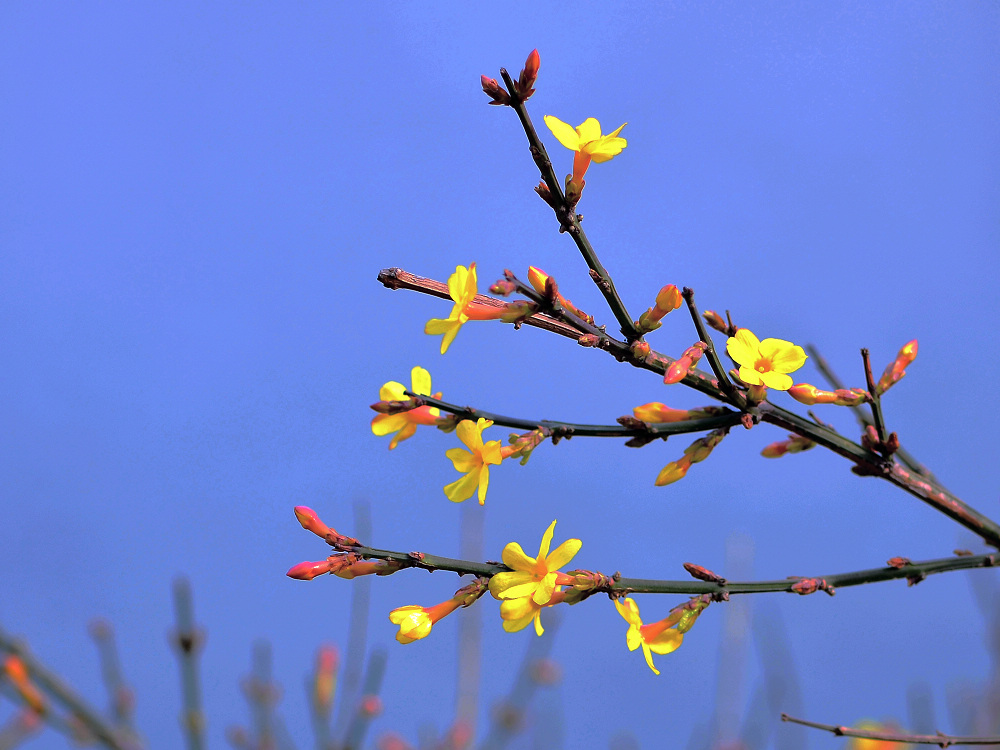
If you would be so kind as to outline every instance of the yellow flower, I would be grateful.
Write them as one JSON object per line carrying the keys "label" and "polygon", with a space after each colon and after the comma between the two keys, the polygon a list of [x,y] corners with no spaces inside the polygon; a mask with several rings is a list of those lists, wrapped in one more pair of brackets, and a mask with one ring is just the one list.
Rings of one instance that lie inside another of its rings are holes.
{"label": "yellow flower", "polygon": [[583,177],[592,160],[599,163],[606,162],[622,151],[627,145],[627,140],[618,136],[627,122],[608,135],[602,135],[600,123],[594,118],[588,118],[579,126],[575,128],[553,116],[547,114],[544,118],[545,123],[562,145],[575,152],[572,181],[582,187]]}
{"label": "yellow flower", "polygon": [[500,465],[502,458],[500,440],[494,440],[484,443],[482,437],[483,430],[493,425],[493,421],[480,418],[475,424],[470,420],[462,420],[456,428],[456,433],[460,440],[470,449],[455,448],[447,450],[446,455],[452,461],[455,469],[466,475],[445,486],[443,491],[452,502],[461,502],[471,497],[478,487],[478,496],[479,504],[484,505],[489,479],[489,465]]}
{"label": "yellow flower", "polygon": [[[434,425],[439,415],[439,409],[427,406],[423,406],[412,410],[395,414],[378,414],[371,421],[371,430],[377,437],[395,433],[389,445],[390,450],[394,449],[400,442],[412,436],[415,432],[418,425]],[[428,371],[416,365],[411,372],[411,392],[421,395],[431,395],[431,378]],[[407,399],[405,388],[401,383],[389,381],[382,386],[379,393],[380,401],[403,401]],[[432,397],[440,398],[442,393],[437,393]]]}
{"label": "yellow flower", "polygon": [[425,637],[430,634],[433,624],[454,611],[461,605],[461,601],[453,598],[428,608],[417,605],[408,605],[395,609],[388,615],[391,623],[399,625],[400,629],[396,636],[396,640],[404,645]]}
{"label": "yellow flower", "polygon": [[[538,607],[543,607],[550,602],[558,584],[572,584],[573,579],[558,570],[576,556],[583,544],[579,539],[568,539],[549,553],[557,522],[553,521],[542,536],[542,542],[538,547],[538,557],[528,557],[517,542],[512,542],[503,548],[503,563],[512,570],[508,573],[498,573],[490,579],[490,592],[497,599],[519,600],[526,599]],[[504,630],[519,630],[530,622],[530,617],[518,628],[508,628],[504,622]],[[513,619],[518,619],[528,615],[526,611]],[[501,618],[503,615],[503,605],[501,605]]]}
{"label": "yellow flower", "polygon": [[474,262],[469,267],[457,266],[455,273],[450,276],[448,282],[449,293],[451,298],[455,303],[448,319],[430,319],[425,326],[425,333],[432,335],[444,334],[440,350],[443,355],[454,339],[462,325],[470,319],[465,310],[477,293],[477,276]]}
{"label": "yellow flower", "polygon": [[638,607],[632,598],[625,598],[624,604],[616,599],[614,603],[619,613],[630,625],[626,634],[628,650],[633,651],[641,646],[647,664],[656,675],[660,674],[653,664],[651,653],[668,654],[677,649],[683,641],[683,633],[676,627],[683,617],[683,610],[676,610],[663,620],[645,626],[641,620]]}
{"label": "yellow flower", "polygon": [[792,378],[786,374],[797,370],[802,367],[807,357],[801,347],[780,339],[768,338],[761,341],[748,329],[741,328],[727,341],[727,353],[740,365],[739,378],[749,385],[762,385],[778,390],[788,390],[793,384]]}

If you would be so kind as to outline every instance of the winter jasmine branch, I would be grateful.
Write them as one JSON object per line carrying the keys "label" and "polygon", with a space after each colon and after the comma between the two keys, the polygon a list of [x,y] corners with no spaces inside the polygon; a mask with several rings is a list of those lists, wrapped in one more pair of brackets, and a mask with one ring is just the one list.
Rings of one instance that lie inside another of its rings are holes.
{"label": "winter jasmine branch", "polygon": [[789,722],[812,728],[828,731],[838,736],[893,742],[903,744],[919,744],[936,745],[942,748],[946,748],[953,745],[1000,745],[1000,737],[969,737],[947,735],[940,733],[933,735],[926,735],[906,734],[891,732],[855,729],[848,727],[818,723],[796,718],[783,713],[781,717],[783,722]]}
{"label": "winter jasmine branch", "polygon": [[[942,487],[932,475],[912,472],[905,467],[873,452],[826,427],[770,402],[764,402],[756,406],[760,419],[808,439],[846,458],[855,464],[854,473],[880,477],[920,499],[972,531],[993,546],[1000,547],[1000,525],[977,511]],[[544,328],[558,334],[606,351],[620,361],[628,361],[633,366],[663,375],[676,360],[653,350],[640,357],[634,354],[630,345],[604,333],[593,341],[587,340],[576,330],[562,322],[536,315],[524,320],[525,324]],[[387,287],[393,289],[402,288],[442,297],[447,296],[446,285],[395,268],[381,271],[378,278]],[[730,403],[717,378],[692,367],[680,382],[719,401]],[[476,299],[490,300],[496,305],[504,304],[493,298],[480,295]]]}
{"label": "winter jasmine branch", "polygon": [[553,208],[560,223],[560,229],[572,237],[591,271],[591,275],[620,325],[623,336],[629,341],[639,338],[633,320],[616,290],[610,276],[599,260],[580,223],[581,216],[575,213],[575,206],[569,204],[557,177],[544,145],[534,128],[521,97],[516,92],[514,83],[506,69],[501,68],[500,72],[511,98],[511,106],[517,114],[527,137],[532,157],[548,190],[550,204]]}
{"label": "winter jasmine branch", "polygon": [[466,419],[475,420],[481,418],[493,421],[497,425],[526,430],[540,429],[548,435],[558,438],[579,436],[628,438],[661,437],[665,438],[669,435],[708,431],[739,424],[741,415],[737,412],[727,410],[725,414],[699,419],[671,423],[647,424],[643,427],[628,427],[620,425],[598,425],[571,423],[552,420],[542,420],[534,421],[501,415],[467,406],[460,406],[429,397],[406,391],[415,407],[430,406]]}

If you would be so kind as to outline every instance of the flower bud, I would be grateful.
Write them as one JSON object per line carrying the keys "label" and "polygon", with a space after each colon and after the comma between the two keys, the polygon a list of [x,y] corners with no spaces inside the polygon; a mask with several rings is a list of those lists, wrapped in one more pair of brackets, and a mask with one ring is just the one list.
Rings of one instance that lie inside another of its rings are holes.
{"label": "flower bud", "polygon": [[526,100],[534,93],[534,85],[536,81],[540,65],[540,57],[536,48],[528,56],[526,60],[525,65],[520,74],[517,82],[514,87],[523,102]]}
{"label": "flower bud", "polygon": [[330,573],[333,565],[333,560],[329,558],[327,560],[312,562],[307,561],[298,564],[289,569],[286,574],[289,577],[298,580],[311,580],[318,576]]}
{"label": "flower bud", "polygon": [[772,443],[768,445],[761,451],[761,455],[766,458],[778,458],[787,454],[801,452],[815,447],[816,443],[806,438],[796,435],[789,435],[789,439]]}
{"label": "flower bud", "polygon": [[686,474],[692,463],[689,457],[685,456],[678,460],[667,464],[660,472],[654,482],[655,486],[666,486],[682,479]]}
{"label": "flower bud", "polygon": [[491,99],[489,104],[494,105],[511,105],[511,100],[509,94],[495,79],[482,75],[481,78],[481,83],[483,90]]}
{"label": "flower bud", "polygon": [[508,280],[497,280],[489,289],[491,293],[506,297],[516,291],[516,285],[512,282]]}
{"label": "flower bud", "polygon": [[899,351],[896,358],[884,371],[876,387],[877,393],[883,393],[902,378],[905,374],[905,370],[915,359],[917,355],[918,345],[917,340],[912,340],[903,346]]}
{"label": "flower bud", "polygon": [[708,310],[703,312],[702,315],[703,319],[707,322],[710,327],[719,332],[727,335],[731,335],[728,323],[715,311]]}
{"label": "flower bud", "polygon": [[635,360],[640,362],[644,361],[650,352],[650,346],[647,341],[637,340],[632,342],[630,348],[630,352]]}
{"label": "flower bud", "polygon": [[699,341],[687,349],[680,358],[668,367],[664,379],[664,384],[673,384],[679,382],[687,375],[689,371],[700,359],[708,347],[704,342]]}
{"label": "flower bud", "polygon": [[325,539],[330,534],[338,536],[336,532],[322,522],[316,513],[310,508],[306,506],[297,506],[293,509],[297,519],[303,528]]}
{"label": "flower bud", "polygon": [[682,303],[683,299],[681,294],[675,285],[671,284],[661,288],[656,297],[655,306],[655,311],[659,313],[659,317],[661,318],[673,310],[678,309]]}
{"label": "flower bud", "polygon": [[578,344],[584,347],[596,347],[599,345],[600,337],[594,334],[583,334],[578,339]]}
{"label": "flower bud", "polygon": [[359,712],[367,718],[373,718],[379,715],[383,712],[383,703],[381,699],[378,695],[366,695],[362,697],[359,707]]}

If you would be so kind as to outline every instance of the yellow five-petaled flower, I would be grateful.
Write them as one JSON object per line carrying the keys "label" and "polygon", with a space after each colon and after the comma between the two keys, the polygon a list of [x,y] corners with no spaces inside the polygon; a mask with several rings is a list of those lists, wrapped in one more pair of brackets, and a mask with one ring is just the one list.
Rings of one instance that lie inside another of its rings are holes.
{"label": "yellow five-petaled flower", "polygon": [[[395,433],[389,445],[390,450],[394,449],[400,442],[412,436],[419,425],[435,425],[440,413],[438,409],[428,406],[424,406],[396,414],[378,414],[372,419],[371,428],[375,435],[380,436]],[[411,370],[411,392],[420,395],[431,395],[431,378],[427,369],[417,366]],[[380,401],[403,401],[407,399],[404,385],[395,381],[389,381],[382,386],[379,393]],[[432,397],[440,398],[442,393],[437,393]]]}
{"label": "yellow five-petaled flower", "polygon": [[694,609],[677,608],[665,619],[646,625],[642,622],[638,607],[633,599],[626,597],[623,603],[615,599],[615,605],[619,613],[630,624],[626,635],[628,650],[633,651],[641,646],[647,665],[656,675],[660,674],[653,663],[651,653],[668,654],[677,649],[683,641],[683,635],[706,604],[700,604]]}
{"label": "yellow five-petaled flower", "polygon": [[583,177],[592,160],[599,163],[608,161],[621,152],[627,145],[627,140],[618,136],[627,122],[608,135],[602,135],[600,123],[594,118],[589,118],[575,128],[553,116],[547,114],[543,120],[562,145],[575,152],[572,181],[582,188]]}
{"label": "yellow five-petaled flower", "polygon": [[740,365],[739,378],[749,385],[763,385],[776,390],[787,390],[793,385],[793,380],[787,373],[794,372],[803,366],[807,357],[801,347],[781,339],[769,338],[760,341],[749,329],[741,328],[727,342],[727,353]]}
{"label": "yellow five-petaled flower", "polygon": [[509,632],[518,632],[534,620],[536,634],[541,635],[543,631],[540,620],[541,608],[552,603],[561,584],[571,584],[574,579],[558,570],[569,562],[581,548],[582,542],[578,539],[566,540],[550,553],[550,547],[556,524],[554,520],[543,534],[538,554],[535,558],[527,556],[517,542],[508,543],[503,550],[502,560],[512,571],[495,574],[490,580],[489,589],[494,597],[503,601],[501,608],[504,629]]}
{"label": "yellow five-petaled flower", "polygon": [[479,505],[484,505],[489,479],[489,465],[501,464],[502,457],[500,440],[494,440],[484,443],[482,436],[483,431],[494,423],[490,420],[479,418],[475,424],[470,420],[462,420],[456,428],[456,434],[469,450],[458,448],[449,449],[445,454],[453,463],[455,469],[462,472],[464,476],[444,487],[445,494],[452,502],[461,502],[469,498],[478,490]]}

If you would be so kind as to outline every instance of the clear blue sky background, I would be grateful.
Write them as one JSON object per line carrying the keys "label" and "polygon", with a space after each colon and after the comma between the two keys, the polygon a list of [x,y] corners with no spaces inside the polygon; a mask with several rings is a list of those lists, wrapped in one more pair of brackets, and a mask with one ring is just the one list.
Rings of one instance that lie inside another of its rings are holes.
{"label": "clear blue sky background", "polygon": [[[889,427],[960,496],[997,517],[995,400],[1000,118],[1000,10],[990,3],[511,3],[489,9],[461,3],[4,3],[0,10],[0,504],[0,621],[99,704],[104,700],[85,625],[97,615],[115,624],[127,676],[137,689],[139,726],[154,747],[179,747],[179,679],[169,646],[171,580],[183,572],[193,581],[198,620],[206,628],[205,687],[211,745],[222,747],[225,727],[247,718],[238,685],[257,637],[273,641],[283,714],[300,747],[311,746],[301,685],[318,643],[344,641],[352,583],[329,577],[305,584],[283,576],[292,563],[324,557],[326,546],[297,526],[290,509],[304,503],[349,534],[354,500],[371,499],[377,547],[457,554],[459,511],[440,490],[457,476],[444,454],[456,438],[427,429],[392,453],[367,428],[379,386],[422,364],[449,400],[527,417],[606,423],[647,400],[701,406],[698,395],[543,332],[488,323],[466,326],[445,358],[421,329],[450,305],[378,285],[376,272],[393,265],[444,281],[457,264],[477,261],[484,282],[535,263],[555,276],[568,296],[603,322],[611,321],[570,239],[531,190],[538,178],[513,112],[487,106],[478,79],[504,65],[516,74],[532,47],[541,50],[541,76],[530,112],[625,127],[628,149],[611,163],[592,167],[581,208],[590,237],[635,316],[664,283],[693,286],[701,306],[726,310],[758,334],[818,345],[847,381],[862,385],[858,347],[869,346],[879,370],[909,338],[920,339],[920,357],[885,403]],[[558,517],[557,538],[582,538],[579,566],[640,577],[684,578],[680,563],[693,561],[723,572],[726,541],[734,532],[754,538],[754,577],[824,574],[878,566],[894,554],[922,560],[978,544],[946,518],[886,484],[852,476],[845,461],[821,450],[768,462],[757,453],[782,433],[763,426],[734,434],[680,484],[655,489],[652,479],[687,443],[681,439],[632,451],[615,442],[579,439],[539,449],[528,466],[495,469],[485,512],[488,557],[515,539],[531,551],[549,521]],[[833,723],[904,714],[906,689],[917,680],[932,684],[943,730],[946,685],[986,676],[983,623],[968,582],[984,571],[799,598],[773,594],[753,601],[758,644],[767,652],[779,617],[801,681],[804,714]],[[567,611],[553,654],[564,665],[567,747],[602,746],[626,728],[646,747],[679,746],[712,711],[724,606],[712,607],[656,677],[625,646],[625,625],[609,603],[596,598]],[[385,713],[375,727],[415,738],[420,724],[446,725],[452,709],[456,616],[423,642],[399,647],[386,614],[395,606],[447,599],[459,579],[415,572],[373,581],[370,641],[389,647]],[[483,600],[486,702],[501,694],[532,633],[504,634],[493,601]],[[695,339],[690,323],[678,312],[651,339],[655,348],[678,354]],[[679,600],[645,596],[639,603],[650,620]],[[559,173],[569,172],[572,156],[544,132]],[[828,407],[820,415],[855,435],[851,416]],[[812,747],[838,747],[842,740],[812,736]],[[49,734],[27,748],[63,747]],[[761,673],[752,655],[747,686]]]}

